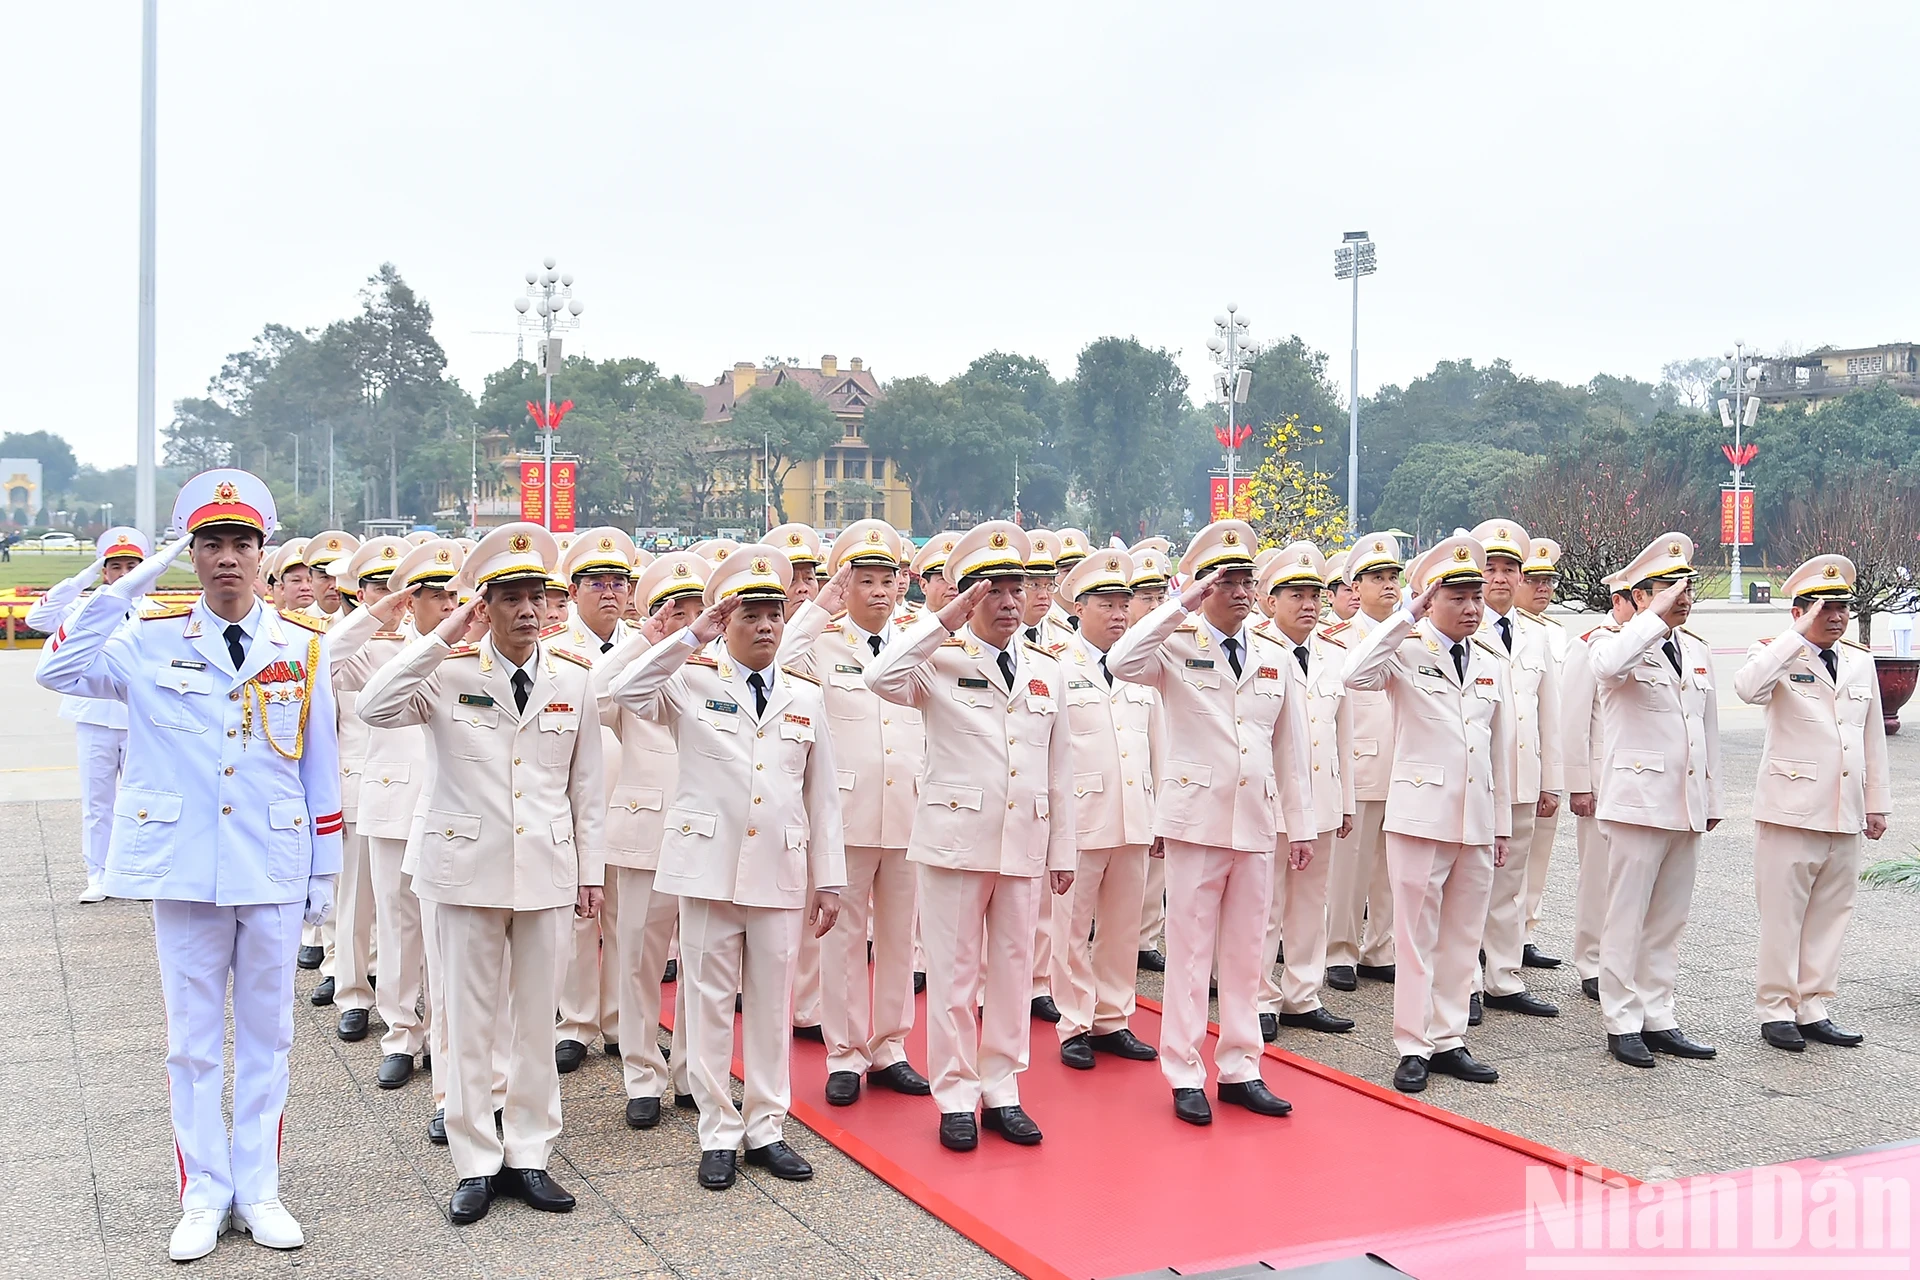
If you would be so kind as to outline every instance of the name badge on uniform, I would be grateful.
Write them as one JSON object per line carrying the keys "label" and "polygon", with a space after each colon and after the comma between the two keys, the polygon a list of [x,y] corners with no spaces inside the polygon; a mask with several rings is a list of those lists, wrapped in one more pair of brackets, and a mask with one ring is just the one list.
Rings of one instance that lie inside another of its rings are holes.
{"label": "name badge on uniform", "polygon": [[1475,679],[1476,686],[1493,686],[1496,682],[1494,678],[1490,677],[1479,677]]}
{"label": "name badge on uniform", "polygon": [[784,722],[809,727],[811,722],[809,717],[804,716],[791,713],[784,714]]}
{"label": "name badge on uniform", "polygon": [[835,673],[840,673],[860,675],[864,675],[864,669],[856,665],[836,664],[834,668]]}
{"label": "name badge on uniform", "polygon": [[1089,689],[1094,687],[1090,681],[1084,680],[1070,679],[1067,686],[1070,690],[1077,689]]}
{"label": "name badge on uniform", "polygon": [[705,701],[706,709],[728,714],[738,714],[739,710],[738,704],[731,702],[723,702],[718,700],[710,699]]}
{"label": "name badge on uniform", "polygon": [[1708,673],[1707,667],[1703,666],[1698,666],[1693,669],[1696,674],[1704,675]]}
{"label": "name badge on uniform", "polygon": [[1443,673],[1436,667],[1422,665],[1417,670],[1419,674],[1444,679]]}
{"label": "name badge on uniform", "polygon": [[551,702],[542,709],[546,712],[572,713],[574,709],[571,704],[563,702]]}
{"label": "name badge on uniform", "polygon": [[179,659],[173,659],[170,664],[172,667],[196,671],[206,670],[207,664],[202,661]]}
{"label": "name badge on uniform", "polygon": [[1795,683],[1816,683],[1816,677],[1810,674],[1796,673],[1790,674],[1790,680]]}
{"label": "name badge on uniform", "polygon": [[958,687],[964,689],[987,689],[991,687],[989,681],[983,678],[973,678],[961,677],[958,681]]}
{"label": "name badge on uniform", "polygon": [[491,707],[495,705],[495,701],[492,696],[483,694],[473,694],[463,693],[457,696],[460,705]]}
{"label": "name badge on uniform", "polygon": [[1213,669],[1215,665],[1214,661],[1210,659],[1201,659],[1187,658],[1184,666],[1189,669]]}
{"label": "name badge on uniform", "polygon": [[1279,672],[1278,668],[1270,666],[1260,666],[1257,671],[1257,678],[1271,680],[1279,678]]}

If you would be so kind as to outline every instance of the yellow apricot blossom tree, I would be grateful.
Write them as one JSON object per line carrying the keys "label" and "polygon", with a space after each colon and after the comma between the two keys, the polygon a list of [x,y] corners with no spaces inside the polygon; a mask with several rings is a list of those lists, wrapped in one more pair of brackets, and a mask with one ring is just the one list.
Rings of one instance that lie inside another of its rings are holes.
{"label": "yellow apricot blossom tree", "polygon": [[1284,421],[1266,424],[1266,457],[1251,474],[1245,496],[1243,515],[1258,533],[1261,547],[1282,546],[1297,540],[1311,541],[1330,554],[1345,546],[1352,534],[1345,506],[1329,485],[1330,477],[1307,464],[1323,430],[1318,424],[1302,428],[1298,414],[1289,414]]}

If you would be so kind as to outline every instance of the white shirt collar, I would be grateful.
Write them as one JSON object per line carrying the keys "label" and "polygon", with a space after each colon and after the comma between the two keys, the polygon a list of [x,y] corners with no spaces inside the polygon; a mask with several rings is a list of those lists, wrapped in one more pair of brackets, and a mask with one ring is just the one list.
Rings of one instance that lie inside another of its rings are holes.
{"label": "white shirt collar", "polygon": [[1223,645],[1229,639],[1233,640],[1238,647],[1238,651],[1243,657],[1248,653],[1247,640],[1247,630],[1244,622],[1238,631],[1230,635],[1219,630],[1202,614],[1200,620],[1216,644]]}
{"label": "white shirt collar", "polygon": [[[258,635],[262,624],[263,610],[259,599],[255,596],[252,606],[244,618],[237,622],[249,640]],[[202,613],[205,627],[209,627],[217,634],[224,634],[226,627],[235,624],[221,617],[208,608],[203,597],[196,601],[194,607]]]}

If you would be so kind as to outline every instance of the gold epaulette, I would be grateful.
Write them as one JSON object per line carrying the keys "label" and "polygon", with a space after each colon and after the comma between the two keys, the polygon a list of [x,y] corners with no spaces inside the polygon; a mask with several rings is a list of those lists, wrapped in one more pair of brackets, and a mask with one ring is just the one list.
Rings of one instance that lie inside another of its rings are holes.
{"label": "gold epaulette", "polygon": [[787,666],[782,666],[780,669],[785,675],[817,686],[821,685],[821,681],[814,676]]}
{"label": "gold epaulette", "polygon": [[590,658],[559,647],[551,647],[547,650],[551,655],[590,670],[593,664]]}
{"label": "gold epaulette", "polygon": [[449,657],[472,657],[481,654],[479,645],[463,643],[451,647]]}
{"label": "gold epaulette", "polygon": [[837,623],[847,616],[848,610],[843,609],[831,615],[830,621]]}
{"label": "gold epaulette", "polygon": [[1564,626],[1558,620],[1544,614],[1540,614],[1519,607],[1516,611],[1532,621],[1549,625]]}
{"label": "gold epaulette", "polygon": [[1320,634],[1327,639],[1331,639],[1340,632],[1352,626],[1350,620],[1342,620],[1323,629]]}
{"label": "gold epaulette", "polygon": [[843,629],[838,622],[831,622],[823,628],[823,634],[839,634],[843,632]]}
{"label": "gold epaulette", "polygon": [[295,611],[278,614],[283,620],[318,634],[326,634],[333,621],[329,618],[316,616]]}
{"label": "gold epaulette", "polygon": [[1284,636],[1273,631],[1266,630],[1263,625],[1250,628],[1250,634],[1284,649],[1291,650],[1291,643]]}
{"label": "gold epaulette", "polygon": [[1488,642],[1477,634],[1472,637],[1474,643],[1483,649],[1504,661],[1510,662],[1510,655],[1501,648]]}
{"label": "gold epaulette", "polygon": [[137,616],[141,621],[172,619],[187,616],[191,611],[192,605],[179,605],[162,607],[148,611],[142,611]]}
{"label": "gold epaulette", "polygon": [[1320,639],[1336,647],[1344,649],[1346,646],[1344,642],[1333,635],[1327,630],[1322,630],[1319,634]]}
{"label": "gold epaulette", "polygon": [[704,654],[696,653],[687,659],[687,664],[717,669],[719,664],[714,658]]}
{"label": "gold epaulette", "polygon": [[1872,651],[1869,646],[1865,645],[1853,640],[1843,638],[1839,643],[1863,652],[1870,654]]}
{"label": "gold epaulette", "polygon": [[1601,623],[1579,637],[1583,643],[1589,641],[1592,636],[1602,631],[1617,632],[1619,628],[1615,623]]}
{"label": "gold epaulette", "polygon": [[1707,642],[1705,638],[1683,626],[1677,629],[1682,633],[1689,636],[1705,645]]}
{"label": "gold epaulette", "polygon": [[1175,628],[1174,634],[1199,631],[1198,624],[1193,622],[1187,622]]}
{"label": "gold epaulette", "polygon": [[1068,643],[1061,641],[1045,647],[1045,651],[1051,655],[1056,656],[1068,648]]}
{"label": "gold epaulette", "polygon": [[1022,640],[1022,647],[1042,656],[1051,659],[1055,658],[1055,654],[1030,641]]}
{"label": "gold epaulette", "polygon": [[562,621],[550,625],[538,632],[538,638],[544,639],[569,629],[569,623]]}
{"label": "gold epaulette", "polygon": [[964,648],[966,643],[956,636],[950,638],[939,645],[938,648],[955,647]]}

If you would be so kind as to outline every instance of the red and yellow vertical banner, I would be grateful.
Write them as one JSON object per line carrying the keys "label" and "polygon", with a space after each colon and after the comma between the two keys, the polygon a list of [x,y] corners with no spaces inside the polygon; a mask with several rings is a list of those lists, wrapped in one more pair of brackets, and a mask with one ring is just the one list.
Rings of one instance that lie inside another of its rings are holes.
{"label": "red and yellow vertical banner", "polygon": [[520,467],[520,521],[543,525],[544,496],[543,469],[541,462],[521,462]]}
{"label": "red and yellow vertical banner", "polygon": [[1754,491],[1744,487],[1738,492],[1738,507],[1736,512],[1734,489],[1722,488],[1720,541],[1722,545],[1736,545],[1745,546],[1753,546],[1755,516]]}
{"label": "red and yellow vertical banner", "polygon": [[1232,479],[1232,495],[1229,499],[1228,480],[1225,476],[1211,477],[1211,519],[1216,521],[1227,517],[1245,518],[1248,510],[1250,478],[1246,476],[1237,476]]}
{"label": "red and yellow vertical banner", "polygon": [[553,467],[553,490],[551,531],[555,533],[570,533],[575,531],[575,487],[577,462],[554,462]]}

